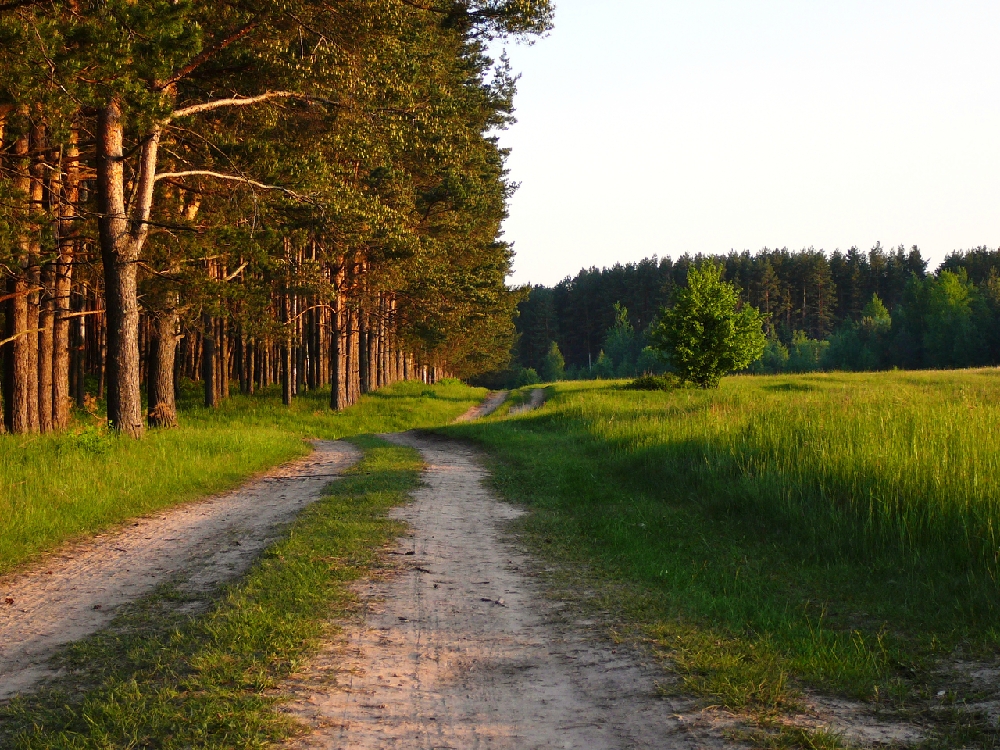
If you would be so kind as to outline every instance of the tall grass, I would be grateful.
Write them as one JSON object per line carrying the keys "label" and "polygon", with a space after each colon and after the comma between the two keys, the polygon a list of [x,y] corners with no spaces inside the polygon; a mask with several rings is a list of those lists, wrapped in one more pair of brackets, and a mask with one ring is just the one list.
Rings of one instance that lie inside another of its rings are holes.
{"label": "tall grass", "polygon": [[484,392],[453,382],[432,386],[404,382],[364,397],[358,405],[337,414],[327,409],[328,389],[305,394],[286,409],[275,391],[251,397],[234,396],[214,411],[197,406],[198,392],[191,388],[182,397],[179,429],[152,431],[141,441],[119,438],[101,428],[98,416],[77,415],[76,426],[65,434],[45,436],[0,436],[0,574],[68,540],[105,529],[129,518],[234,487],[250,475],[309,452],[305,438],[335,439],[364,433],[385,432],[444,424],[476,403]]}
{"label": "tall grass", "polygon": [[1000,430],[1000,371],[987,371],[730,379],[719,392],[683,390],[663,395],[597,391],[564,402],[566,417],[576,420],[590,434],[623,455],[647,480],[713,482],[713,502],[748,508],[806,536],[817,554],[849,554],[872,560],[890,557],[943,566],[956,573],[971,570],[984,572],[995,582],[1000,566]]}
{"label": "tall grass", "polygon": [[477,440],[491,449],[498,488],[511,499],[534,507],[521,526],[545,554],[582,565],[607,582],[606,605],[642,625],[669,654],[688,685],[733,708],[786,703],[796,684],[804,683],[878,700],[926,695],[934,661],[961,645],[966,653],[995,654],[1000,643],[997,529],[1000,522],[1000,371],[851,374],[727,378],[716,391],[631,392],[618,383],[563,383],[550,387],[548,403],[535,413],[446,428],[449,433]]}

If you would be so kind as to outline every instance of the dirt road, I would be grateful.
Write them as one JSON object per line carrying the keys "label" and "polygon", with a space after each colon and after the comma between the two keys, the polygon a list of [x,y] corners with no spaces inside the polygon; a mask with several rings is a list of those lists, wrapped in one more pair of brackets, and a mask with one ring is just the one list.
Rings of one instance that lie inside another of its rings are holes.
{"label": "dirt road", "polygon": [[245,571],[262,550],[277,538],[281,528],[308,504],[318,499],[324,487],[337,475],[360,457],[360,451],[349,443],[315,441],[315,451],[307,457],[277,469],[235,491],[135,521],[128,528],[92,539],[17,575],[0,580],[0,700],[22,692],[52,673],[46,663],[60,646],[87,636],[110,623],[119,605],[136,600],[164,582],[180,578],[186,591],[207,591]]}
{"label": "dirt road", "polygon": [[406,433],[387,438],[420,449],[427,464],[426,485],[415,493],[413,502],[396,513],[410,524],[411,534],[393,556],[402,569],[382,582],[370,582],[362,591],[367,615],[333,644],[290,686],[296,698],[287,709],[314,729],[293,746],[299,748],[405,749],[456,748],[584,748],[591,750],[618,748],[717,748],[715,740],[694,736],[677,713],[681,707],[657,696],[654,668],[643,665],[632,652],[618,650],[594,635],[592,623],[576,621],[543,595],[525,556],[503,540],[503,524],[519,513],[514,507],[498,501],[484,484],[486,474],[473,450],[453,442]]}
{"label": "dirt road", "polygon": [[457,418],[455,422],[468,422],[488,416],[501,406],[508,396],[508,391],[501,391],[490,393],[482,402],[472,407],[466,412]]}

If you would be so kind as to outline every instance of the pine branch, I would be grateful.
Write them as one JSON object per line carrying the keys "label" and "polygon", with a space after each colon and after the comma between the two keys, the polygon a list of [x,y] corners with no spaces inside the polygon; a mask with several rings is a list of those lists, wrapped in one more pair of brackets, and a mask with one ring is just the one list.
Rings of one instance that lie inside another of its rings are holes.
{"label": "pine branch", "polygon": [[223,39],[197,55],[186,65],[165,81],[155,83],[154,87],[157,91],[162,91],[175,84],[193,72],[204,63],[229,46],[253,31],[261,23],[256,20],[244,26],[228,37]]}
{"label": "pine branch", "polygon": [[279,191],[301,200],[306,200],[306,197],[285,187],[263,183],[246,177],[207,170],[188,170],[179,172],[167,172],[156,175],[155,180],[167,179],[174,180],[180,178],[194,176],[203,176],[211,178],[244,183],[262,190]]}
{"label": "pine branch", "polygon": [[333,105],[339,107],[343,105],[338,102],[321,97],[290,91],[270,91],[260,95],[244,97],[239,96],[192,105],[175,110],[166,118],[168,122],[179,118],[227,107],[247,106],[275,99],[296,99]]}

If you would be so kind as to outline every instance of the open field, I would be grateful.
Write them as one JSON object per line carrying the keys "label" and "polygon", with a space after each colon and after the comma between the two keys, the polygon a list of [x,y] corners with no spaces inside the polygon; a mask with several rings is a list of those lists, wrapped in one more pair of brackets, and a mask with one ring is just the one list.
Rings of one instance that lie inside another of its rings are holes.
{"label": "open field", "polygon": [[944,747],[993,746],[984,716],[952,710],[959,704],[995,700],[996,687],[967,681],[957,663],[994,659],[1000,639],[996,528],[1000,528],[1000,372],[978,371],[727,378],[719,391],[632,392],[610,382],[564,383],[551,387],[545,409],[518,417],[446,428],[447,433],[477,440],[495,456],[495,482],[505,496],[534,509],[519,526],[549,558],[581,567],[588,586],[598,586],[605,608],[620,612],[654,641],[680,675],[679,690],[693,690],[718,705],[763,716],[799,704],[806,689],[848,695],[933,727]]}
{"label": "open field", "polygon": [[65,434],[38,436],[0,436],[0,574],[59,544],[106,528],[126,519],[234,487],[249,476],[308,452],[304,438],[336,439],[357,434],[399,430],[445,423],[478,402],[484,391],[455,383],[429,386],[409,381],[364,397],[360,404],[340,414],[327,409],[328,389],[301,395],[286,409],[275,391],[251,397],[233,396],[214,411],[197,406],[200,394],[192,389],[180,403],[180,429],[152,431],[141,441],[124,440],[98,427],[99,420],[80,415],[75,429]]}

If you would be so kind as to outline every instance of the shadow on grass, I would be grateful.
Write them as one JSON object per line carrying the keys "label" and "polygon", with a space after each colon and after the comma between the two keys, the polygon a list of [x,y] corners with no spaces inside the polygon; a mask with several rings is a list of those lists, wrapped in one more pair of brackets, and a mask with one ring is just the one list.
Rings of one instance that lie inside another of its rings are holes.
{"label": "shadow on grass", "polygon": [[[994,653],[998,640],[995,626],[1000,604],[994,577],[986,564],[970,566],[969,548],[955,549],[955,543],[966,536],[957,516],[950,530],[930,540],[893,537],[899,530],[887,518],[885,529],[871,524],[832,490],[837,476],[809,477],[753,469],[763,465],[761,454],[723,439],[644,439],[625,426],[620,437],[597,434],[593,420],[574,418],[569,408],[502,422],[449,427],[442,431],[485,444],[492,453],[495,485],[508,498],[534,508],[517,526],[542,554],[597,578],[605,608],[644,626],[681,675],[681,685],[737,711],[752,705],[772,711],[796,703],[796,683],[901,706],[927,692],[936,660],[961,645],[976,653]],[[857,473],[841,482],[842,491],[882,481],[877,472]]]}

